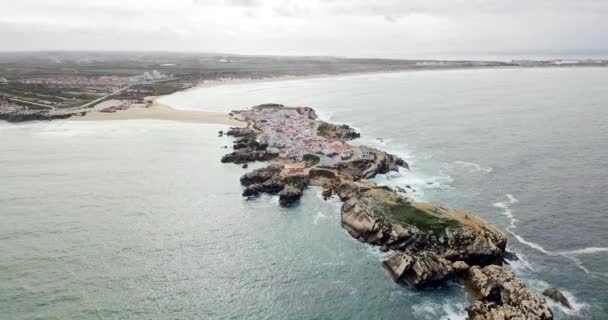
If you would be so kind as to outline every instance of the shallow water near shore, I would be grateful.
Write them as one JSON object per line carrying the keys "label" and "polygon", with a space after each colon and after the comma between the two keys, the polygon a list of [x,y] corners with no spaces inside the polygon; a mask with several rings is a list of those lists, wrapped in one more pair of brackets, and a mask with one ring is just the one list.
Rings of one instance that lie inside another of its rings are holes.
{"label": "shallow water near shore", "polygon": [[[91,122],[62,121],[19,125],[0,124],[0,176],[4,189],[0,196],[0,251],[0,306],[11,319],[81,319],[85,318],[182,319],[463,319],[468,300],[457,284],[433,290],[416,291],[393,283],[381,266],[382,255],[378,250],[355,241],[340,226],[338,201],[323,202],[318,189],[308,190],[299,206],[289,209],[279,208],[277,198],[265,196],[249,202],[241,198],[238,177],[246,171],[237,166],[218,163],[231,139],[217,137],[216,131],[226,127],[153,121]],[[573,299],[576,311],[566,311],[552,304],[559,320],[575,314],[585,319],[604,319],[608,311],[607,205],[603,195],[608,188],[608,148],[607,69],[534,69],[421,72],[228,85],[192,90],[162,98],[161,103],[188,110],[226,111],[268,102],[312,106],[323,119],[358,127],[364,137],[356,142],[370,144],[405,157],[413,170],[376,178],[379,183],[413,187],[417,198],[469,210],[509,232],[509,248],[523,258],[512,267],[533,288],[557,287]]]}

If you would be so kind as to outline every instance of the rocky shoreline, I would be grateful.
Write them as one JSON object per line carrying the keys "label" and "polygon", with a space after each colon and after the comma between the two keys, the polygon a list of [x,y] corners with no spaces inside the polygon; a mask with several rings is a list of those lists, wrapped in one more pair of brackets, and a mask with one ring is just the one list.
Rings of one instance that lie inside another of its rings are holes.
{"label": "rocky shoreline", "polygon": [[[231,118],[249,123],[247,128],[232,128],[225,134],[235,138],[233,151],[220,159],[224,163],[246,164],[257,161],[273,162],[269,166],[246,173],[239,180],[244,187],[243,196],[254,197],[263,193],[278,195],[280,206],[291,206],[296,204],[308,186],[322,187],[325,200],[336,195],[343,203],[341,210],[342,225],[354,238],[391,253],[383,265],[395,281],[419,288],[455,281],[463,284],[474,301],[467,309],[468,318],[474,320],[532,319],[547,320],[553,319],[553,315],[544,297],[531,291],[503,264],[512,254],[506,251],[507,239],[504,233],[470,213],[453,210],[432,204],[413,201],[405,191],[377,185],[369,180],[377,175],[409,167],[404,160],[383,151],[363,146],[355,147],[350,157],[328,165],[317,162],[315,157],[324,157],[324,151],[302,156],[276,152],[277,147],[289,148],[282,141],[284,134],[292,134],[280,125],[288,126],[295,117],[302,122],[308,121],[314,130],[313,134],[305,137],[316,143],[304,143],[312,149],[306,152],[313,153],[319,140],[322,147],[338,141],[342,143],[360,137],[353,129],[344,125],[339,126],[317,120],[314,110],[307,108],[290,108],[274,104],[257,106],[250,110],[232,111]],[[259,125],[267,122],[265,116],[280,124],[276,126]],[[278,137],[270,142],[259,137],[274,134]]]}
{"label": "rocky shoreline", "polygon": [[16,123],[32,121],[48,121],[62,119],[66,119],[78,114],[79,115],[84,115],[84,113],[52,113],[48,111],[19,111],[15,112],[7,112],[9,113],[0,112],[0,120],[6,121],[10,123]]}

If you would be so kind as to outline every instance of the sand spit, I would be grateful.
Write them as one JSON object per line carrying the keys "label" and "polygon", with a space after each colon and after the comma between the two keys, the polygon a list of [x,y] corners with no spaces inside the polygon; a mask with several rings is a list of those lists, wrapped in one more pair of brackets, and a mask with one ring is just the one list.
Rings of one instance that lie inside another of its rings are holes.
{"label": "sand spit", "polygon": [[192,123],[199,123],[222,124],[231,126],[242,127],[246,126],[246,123],[240,122],[229,118],[227,114],[214,112],[178,110],[165,105],[155,103],[149,106],[140,105],[131,107],[125,110],[108,113],[98,111],[88,112],[85,116],[71,118],[85,121],[89,120],[93,121],[114,120],[142,120],[146,119],[174,121]]}

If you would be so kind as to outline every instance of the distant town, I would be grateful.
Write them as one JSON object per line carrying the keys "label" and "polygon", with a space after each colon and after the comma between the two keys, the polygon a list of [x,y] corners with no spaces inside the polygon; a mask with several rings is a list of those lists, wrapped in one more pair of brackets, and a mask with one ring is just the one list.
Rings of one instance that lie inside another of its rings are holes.
{"label": "distant town", "polygon": [[[109,97],[121,97],[126,100],[135,101],[141,100],[144,95],[155,95],[154,90],[146,89],[147,86],[164,82],[169,82],[175,79],[170,75],[166,75],[154,69],[135,76],[90,76],[74,75],[40,76],[18,78],[10,81],[5,78],[0,78],[0,113],[10,113],[19,111],[23,113],[44,111],[57,113],[72,112],[79,110],[85,111]],[[183,84],[176,89],[181,89],[192,86],[194,84]]]}

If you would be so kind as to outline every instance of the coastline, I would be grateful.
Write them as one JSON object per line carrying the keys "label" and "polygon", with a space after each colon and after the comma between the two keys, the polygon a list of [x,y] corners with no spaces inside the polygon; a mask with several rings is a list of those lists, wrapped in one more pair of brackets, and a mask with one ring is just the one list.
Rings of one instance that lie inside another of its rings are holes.
{"label": "coastline", "polygon": [[607,66],[597,65],[570,65],[524,66],[508,65],[504,66],[498,65],[490,66],[467,66],[433,67],[427,66],[407,69],[360,71],[333,73],[324,73],[301,75],[289,75],[275,76],[260,78],[222,78],[215,80],[207,80],[197,85],[187,89],[176,92],[175,93],[186,92],[190,90],[227,85],[272,82],[298,80],[318,79],[331,78],[372,75],[393,74],[397,74],[414,72],[453,71],[499,70],[520,69],[535,69],[539,70],[552,69],[589,68],[605,69]]}
{"label": "coastline", "polygon": [[156,102],[157,98],[152,99],[152,104],[148,106],[134,106],[127,109],[111,113],[107,113],[96,111],[92,111],[81,117],[74,117],[69,120],[88,121],[105,121],[128,120],[160,120],[181,122],[190,123],[213,124],[219,124],[237,127],[244,127],[248,124],[230,119],[226,114],[215,112],[197,111],[179,110],[175,109],[170,106]]}
{"label": "coastline", "polygon": [[[229,85],[243,83],[278,81],[283,81],[282,79],[272,78],[267,78],[263,79],[252,79],[248,80],[244,79],[238,79],[223,81],[213,81],[216,83],[207,83],[206,86],[210,87],[222,85]],[[158,106],[158,101],[153,101],[155,102],[153,106],[149,108],[141,107],[133,108],[132,112],[145,113],[160,113],[158,109],[164,109],[165,112],[173,113],[180,110],[169,107],[169,105],[179,105],[178,103],[174,104],[170,103],[165,105]],[[105,118],[100,120],[121,120],[112,118],[117,117],[122,118],[122,115],[132,110],[127,110],[109,114],[97,112],[91,116],[101,115]],[[194,122],[205,123],[208,121],[191,121],[190,118],[185,120],[174,120],[180,122]],[[229,92],[237,88],[227,87],[225,91]],[[351,75],[346,75],[342,74],[340,75],[336,75],[336,77],[350,77]],[[284,80],[299,79],[298,77],[291,77]],[[144,117],[142,118],[130,118],[133,119],[151,119],[148,117]],[[72,118],[73,120],[77,120],[82,117],[77,116]],[[97,120],[85,117],[81,120]],[[206,112],[195,111],[198,114]],[[81,123],[85,126],[89,124]],[[162,119],[164,120],[173,121],[168,119]],[[240,87],[248,87],[244,85]],[[519,197],[519,193],[515,195]],[[200,86],[205,88],[205,85]]]}
{"label": "coastline", "polygon": [[296,206],[308,186],[322,187],[322,197],[327,200],[335,196],[343,203],[340,210],[342,227],[355,239],[388,253],[388,258],[381,263],[394,281],[417,289],[428,288],[451,282],[462,283],[472,303],[465,308],[468,319],[483,320],[506,319],[526,319],[553,320],[554,316],[544,295],[567,306],[567,299],[561,299],[561,291],[549,287],[541,294],[529,288],[507,266],[509,261],[517,260],[516,255],[508,251],[506,234],[470,212],[446,208],[438,204],[419,202],[411,197],[408,188],[380,186],[370,180],[379,174],[385,174],[402,168],[409,169],[409,164],[397,156],[368,146],[351,146],[348,141],[359,138],[360,134],[347,125],[339,125],[318,120],[315,110],[308,107],[288,107],[278,104],[263,104],[252,108],[230,112],[232,117],[253,124],[247,128],[233,128],[224,134],[234,139],[233,151],[223,156],[220,162],[241,165],[245,168],[252,162],[268,162],[268,166],[253,170],[241,176],[240,183],[244,188],[242,196],[248,199],[257,197],[262,194],[278,195],[280,207]]}
{"label": "coastline", "polygon": [[297,80],[368,76],[397,74],[411,72],[446,71],[469,71],[491,69],[499,70],[510,69],[542,69],[553,68],[557,69],[572,68],[606,68],[602,66],[589,66],[585,65],[577,66],[562,65],[540,66],[482,66],[420,67],[408,69],[362,71],[331,73],[325,73],[298,75],[287,75],[258,78],[222,78],[214,80],[206,80],[194,86],[165,95],[149,97],[145,98],[147,104],[138,104],[125,109],[121,109],[114,112],[100,112],[105,104],[113,99],[100,102],[88,110],[74,110],[70,113],[64,113],[55,115],[37,114],[13,117],[6,113],[2,119],[11,122],[17,122],[43,120],[67,119],[81,121],[91,120],[98,121],[125,120],[161,120],[194,123],[202,123],[219,124],[240,127],[246,126],[246,124],[236,121],[224,113],[199,110],[180,110],[158,100],[170,95],[183,93],[193,90],[228,85],[275,82]]}
{"label": "coastline", "polygon": [[470,71],[491,69],[495,70],[514,69],[541,69],[554,68],[558,69],[567,68],[605,68],[596,66],[556,66],[539,66],[533,67],[509,66],[442,67],[440,68],[428,67],[398,70],[385,70],[354,72],[330,73],[299,75],[288,75],[259,78],[223,78],[215,80],[207,80],[195,86],[166,95],[146,98],[151,104],[147,107],[135,107],[114,113],[101,113],[97,111],[88,112],[81,120],[129,120],[148,119],[174,121],[192,123],[206,123],[227,125],[246,128],[247,124],[231,118],[226,113],[194,110],[180,110],[159,101],[165,97],[175,94],[179,94],[194,90],[220,86],[287,81],[300,80],[368,76],[390,74],[397,74],[413,72],[454,71]]}

